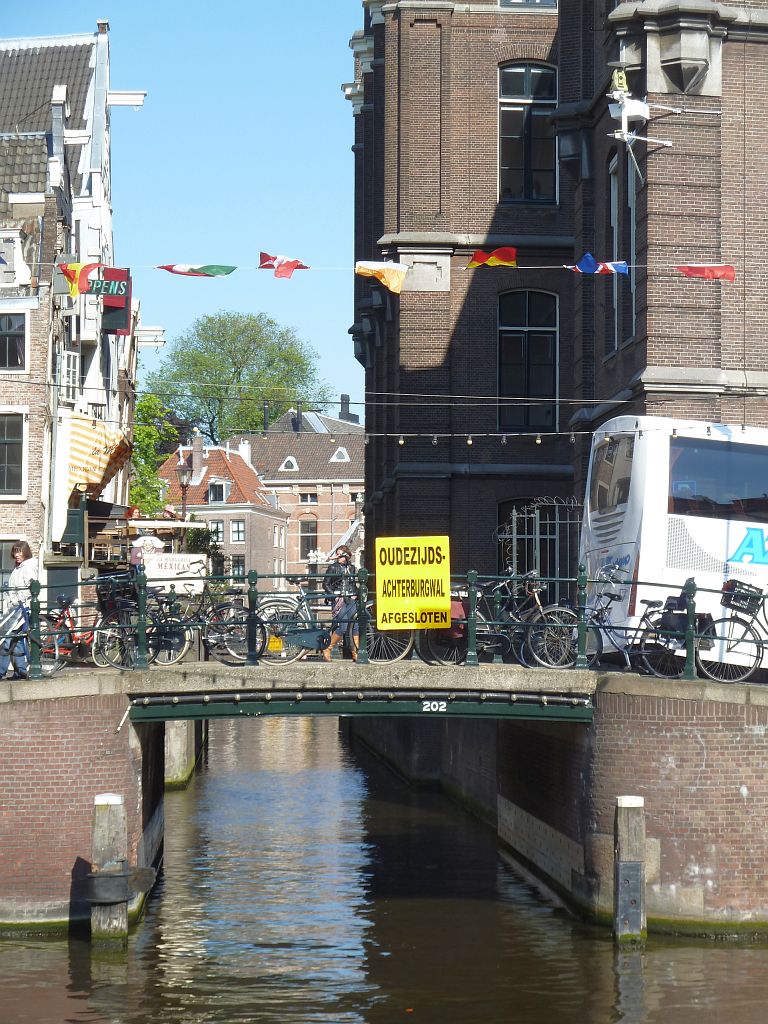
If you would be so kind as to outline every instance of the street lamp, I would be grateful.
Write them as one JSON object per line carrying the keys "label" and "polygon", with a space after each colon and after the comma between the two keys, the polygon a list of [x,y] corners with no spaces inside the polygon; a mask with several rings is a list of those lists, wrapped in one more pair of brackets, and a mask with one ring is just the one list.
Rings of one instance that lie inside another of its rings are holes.
{"label": "street lamp", "polygon": [[[182,496],[181,517],[183,523],[186,519],[187,492],[191,482],[192,472],[191,468],[184,462],[179,462],[175,469]],[[186,548],[186,530],[182,528],[183,530],[179,549],[183,552]]]}

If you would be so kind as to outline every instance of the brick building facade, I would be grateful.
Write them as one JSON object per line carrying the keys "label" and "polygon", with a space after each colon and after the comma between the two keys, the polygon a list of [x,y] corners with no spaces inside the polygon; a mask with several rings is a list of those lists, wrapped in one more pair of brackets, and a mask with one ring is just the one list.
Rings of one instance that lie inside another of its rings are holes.
{"label": "brick building facade", "polygon": [[[449,533],[456,567],[497,568],[496,530],[511,508],[541,497],[581,500],[591,431],[612,415],[640,413],[760,425],[768,424],[768,356],[759,336],[766,219],[761,202],[764,157],[757,141],[768,111],[764,88],[768,11],[758,3],[730,5],[697,2],[589,3],[483,0],[469,4],[442,0],[364,0],[364,26],[350,41],[355,57],[355,80],[344,87],[355,114],[355,258],[398,260],[412,267],[399,298],[369,279],[356,279],[353,336],[356,357],[366,368],[366,393],[379,397],[366,409],[366,510],[369,538],[388,533]],[[630,97],[649,100],[647,119],[628,123],[630,131],[661,142],[627,141],[608,94],[617,88],[616,66],[623,68]],[[589,250],[600,260],[625,260],[630,266],[627,276],[581,275],[564,268]],[[691,262],[734,264],[734,283],[685,279],[674,266]],[[466,269],[473,251],[516,246],[519,268]]]}
{"label": "brick building facade", "polygon": [[[202,526],[208,528],[223,556],[223,562],[210,567],[215,574],[225,573],[244,578],[251,569],[263,574],[284,574],[286,570],[286,531],[288,516],[264,486],[252,464],[251,445],[247,439],[218,446],[205,446],[201,435],[197,434],[190,445],[182,446],[159,467],[158,476],[166,483],[165,498],[182,508]],[[176,472],[178,463],[185,463],[191,470],[191,479],[186,495],[182,495]]]}
{"label": "brick building facade", "polygon": [[129,276],[120,299],[106,300],[93,293],[72,295],[57,263],[91,264],[115,275],[110,159],[111,107],[128,102],[142,104],[144,93],[117,93],[110,89],[109,22],[99,21],[95,33],[0,41],[0,578],[11,570],[10,547],[17,538],[28,541],[52,587],[75,582],[84,563],[84,510],[93,498],[108,507],[127,501],[139,323],[139,304],[131,300]]}
{"label": "brick building facade", "polygon": [[254,463],[265,486],[275,495],[280,507],[288,513],[287,538],[287,573],[301,574],[321,568],[338,545],[344,543],[350,547],[356,564],[362,564],[362,547],[364,539],[362,508],[364,496],[364,432],[356,414],[349,413],[349,397],[342,394],[339,416],[290,410],[270,425],[266,434],[248,436]]}

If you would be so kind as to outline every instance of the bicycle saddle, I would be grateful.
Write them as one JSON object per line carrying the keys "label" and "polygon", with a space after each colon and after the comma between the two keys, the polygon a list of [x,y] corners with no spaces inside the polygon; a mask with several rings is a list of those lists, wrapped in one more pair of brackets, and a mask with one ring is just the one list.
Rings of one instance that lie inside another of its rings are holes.
{"label": "bicycle saddle", "polygon": [[72,601],[68,596],[63,594],[59,594],[56,598],[57,604],[63,609],[67,608],[71,605]]}
{"label": "bicycle saddle", "polygon": [[640,603],[644,605],[649,609],[661,607],[663,603],[662,600],[658,600],[642,599]]}

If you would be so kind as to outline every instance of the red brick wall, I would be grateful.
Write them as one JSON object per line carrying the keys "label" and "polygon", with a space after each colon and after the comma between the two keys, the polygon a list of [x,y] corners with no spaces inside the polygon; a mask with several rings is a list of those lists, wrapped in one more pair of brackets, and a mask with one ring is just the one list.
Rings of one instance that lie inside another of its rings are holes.
{"label": "red brick wall", "polygon": [[0,704],[0,746],[2,761],[0,796],[0,927],[26,920],[33,923],[67,921],[71,899],[77,903],[82,894],[82,878],[90,869],[94,796],[108,791],[124,796],[129,832],[129,863],[136,864],[140,837],[163,796],[163,726],[142,726],[136,731],[127,723],[116,733],[125,709],[124,695],[29,701]]}
{"label": "red brick wall", "polygon": [[673,886],[702,888],[705,915],[710,919],[738,920],[742,915],[768,917],[768,780],[765,773],[768,707],[602,692],[595,721],[595,748],[590,789],[589,830],[612,833],[615,797],[621,793],[645,797],[647,835],[660,841],[659,885],[664,889]]}

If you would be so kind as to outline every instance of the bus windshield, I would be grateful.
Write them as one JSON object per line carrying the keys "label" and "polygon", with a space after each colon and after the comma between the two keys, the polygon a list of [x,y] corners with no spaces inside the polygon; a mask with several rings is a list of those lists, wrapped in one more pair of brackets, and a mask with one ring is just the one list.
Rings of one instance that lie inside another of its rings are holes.
{"label": "bus windshield", "polygon": [[670,441],[670,461],[668,511],[675,514],[729,520],[768,522],[768,453],[765,447],[753,445],[692,438],[672,437]]}

